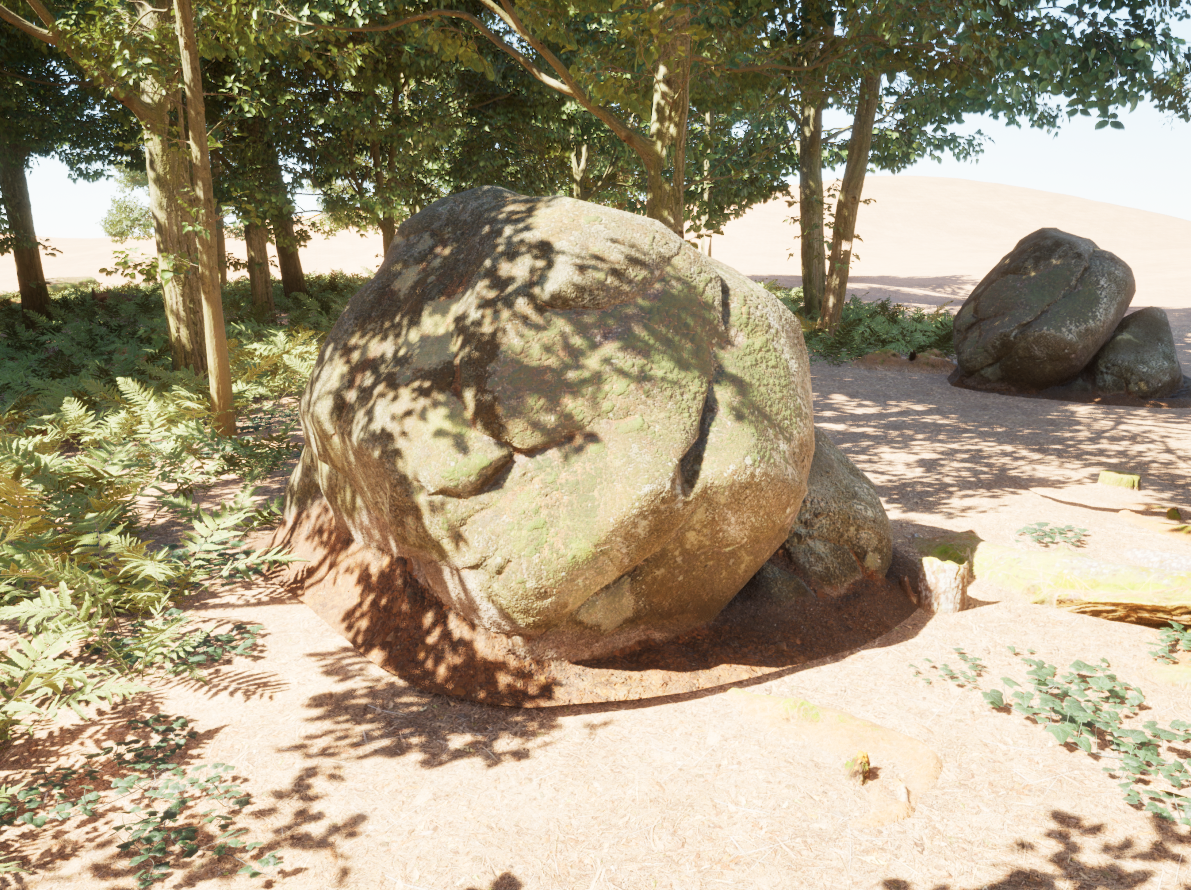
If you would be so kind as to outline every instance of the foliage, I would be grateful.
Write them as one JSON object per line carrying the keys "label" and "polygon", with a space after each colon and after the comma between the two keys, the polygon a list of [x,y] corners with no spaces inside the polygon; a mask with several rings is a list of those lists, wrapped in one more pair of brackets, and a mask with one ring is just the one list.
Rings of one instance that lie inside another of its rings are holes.
{"label": "foliage", "polygon": [[[1113,758],[1103,770],[1118,779],[1126,802],[1171,821],[1191,826],[1191,796],[1179,792],[1191,787],[1191,766],[1181,759],[1166,759],[1165,746],[1191,742],[1191,722],[1175,719],[1167,729],[1150,719],[1140,729],[1127,726],[1144,708],[1145,699],[1142,691],[1109,672],[1110,664],[1104,658],[1094,665],[1077,660],[1061,676],[1055,666],[1009,647],[1009,651],[1029,666],[1026,685],[1009,677],[1001,678],[1005,686],[980,692],[989,705],[999,711],[1019,714],[1051,733],[1059,743],[1070,750],[1078,748],[1096,759]],[[943,676],[962,687],[978,689],[977,679],[987,670],[977,660],[956,649],[970,671],[940,671]]]}
{"label": "foliage", "polygon": [[142,170],[123,169],[117,174],[118,192],[112,199],[108,210],[101,222],[102,229],[107,237],[117,242],[152,238],[154,234],[153,221],[147,205],[140,196],[147,190],[147,174]]}
{"label": "foliage", "polygon": [[1180,652],[1191,652],[1191,625],[1180,624],[1172,621],[1169,626],[1161,629],[1159,648],[1150,653],[1156,660],[1167,663],[1175,663]]}
{"label": "foliage", "polygon": [[770,282],[765,285],[801,322],[808,351],[814,356],[836,364],[852,360],[879,350],[888,350],[903,354],[918,353],[933,349],[945,354],[952,354],[954,350],[952,339],[952,317],[943,307],[927,312],[919,308],[910,308],[884,300],[873,302],[864,301],[853,295],[844,306],[841,322],[834,332],[814,330],[804,314],[801,288],[786,289]]}
{"label": "foliage", "polygon": [[[932,659],[923,659],[929,670],[935,671],[946,680],[962,688],[979,689],[978,681],[987,672],[987,668],[978,658],[969,655],[961,648],[954,649],[964,666],[958,669],[952,668],[948,663],[936,664]],[[915,665],[911,665],[915,676],[921,679],[928,685],[933,685],[929,675]]]}
{"label": "foliage", "polygon": [[[232,767],[220,763],[185,768],[176,762],[196,735],[185,718],[159,714],[129,721],[130,738],[85,756],[89,763],[85,768],[62,766],[50,771],[42,770],[14,786],[0,787],[0,829],[11,831],[16,825],[39,829],[48,824],[120,814],[113,830],[126,838],[116,847],[130,856],[138,887],[144,888],[168,879],[177,861],[209,853],[218,857],[231,856],[243,864],[238,873],[256,877],[280,864],[280,858],[271,853],[248,863],[233,851],[253,852],[263,844],[244,839],[248,829],[234,827],[236,817],[252,800],[245,786],[231,775]],[[25,870],[9,850],[0,848],[0,874]],[[102,774],[111,776],[107,791],[96,790]]]}
{"label": "foliage", "polygon": [[[0,616],[21,635],[0,654],[0,743],[66,707],[74,709],[127,697],[142,688],[137,676],[147,671],[197,667],[219,650],[247,643],[247,629],[221,634],[195,629],[171,603],[206,580],[249,575],[286,560],[279,552],[250,553],[241,542],[245,529],[276,518],[276,508],[262,510],[252,503],[253,484],[294,453],[289,438],[297,412],[274,408],[279,397],[297,395],[308,378],[322,335],[359,280],[335,275],[312,278],[311,293],[277,300],[292,324],[284,328],[249,321],[247,290],[233,287],[227,298],[234,391],[252,429],[248,435],[221,438],[210,431],[208,399],[194,374],[170,370],[157,286],[124,286],[97,296],[74,289],[54,301],[54,318],[31,328],[24,325],[14,304],[0,303]],[[179,543],[153,546],[142,538],[148,502],[190,527]],[[204,510],[193,501],[194,493],[231,473],[243,480],[244,488],[215,510]]]}
{"label": "foliage", "polygon": [[1027,538],[1036,544],[1047,546],[1058,544],[1064,544],[1075,547],[1080,547],[1084,545],[1089,530],[1071,525],[1060,526],[1052,525],[1047,522],[1041,521],[1025,526],[1017,531],[1017,536]]}

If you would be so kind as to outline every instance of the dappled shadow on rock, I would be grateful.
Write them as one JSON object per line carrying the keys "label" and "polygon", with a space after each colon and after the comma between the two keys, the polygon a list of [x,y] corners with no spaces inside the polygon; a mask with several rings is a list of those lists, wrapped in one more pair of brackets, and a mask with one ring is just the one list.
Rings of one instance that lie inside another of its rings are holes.
{"label": "dappled shadow on rock", "polygon": [[870,578],[839,599],[775,591],[752,582],[708,625],[682,637],[644,647],[625,655],[582,664],[531,658],[519,646],[518,641],[478,629],[447,608],[418,583],[403,561],[355,543],[336,523],[324,501],[311,505],[277,536],[305,561],[290,570],[287,584],[316,613],[374,663],[421,690],[487,704],[528,708],[639,700],[682,695],[762,678],[866,645],[907,619],[916,609],[900,588],[898,577]]}

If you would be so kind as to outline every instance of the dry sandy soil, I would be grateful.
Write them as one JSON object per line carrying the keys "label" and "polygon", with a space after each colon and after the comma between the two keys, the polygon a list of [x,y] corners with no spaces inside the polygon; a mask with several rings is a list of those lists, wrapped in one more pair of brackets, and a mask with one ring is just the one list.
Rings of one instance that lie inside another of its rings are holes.
{"label": "dry sandy soil", "polygon": [[[88,722],[64,721],[7,751],[4,770],[33,769],[123,736],[128,718],[157,711],[189,716],[200,733],[185,762],[234,764],[255,798],[240,823],[284,860],[265,886],[418,890],[587,890],[653,888],[881,888],[891,890],[1191,888],[1191,831],[1127,806],[1102,760],[1059,746],[1040,726],[990,709],[975,691],[915,676],[929,659],[959,666],[955,646],[987,662],[986,688],[1025,669],[1005,648],[1031,649],[1057,667],[1107,657],[1115,673],[1145,690],[1151,720],[1191,718],[1191,684],[1159,669],[1150,657],[1157,631],[1059,611],[978,578],[972,609],[948,617],[917,614],[859,649],[773,671],[738,693],[723,689],[628,704],[525,710],[491,708],[420,692],[369,663],[276,584],[210,590],[193,603],[202,620],[261,623],[266,628],[254,654],[210,671],[207,684],[176,680]],[[813,365],[817,420],[877,485],[903,546],[915,535],[971,530],[987,541],[1029,552],[1015,530],[1039,519],[1088,528],[1087,560],[1191,572],[1191,542],[1126,522],[1112,498],[1092,486],[1100,469],[1137,471],[1150,499],[1191,508],[1191,426],[1188,409],[1143,409],[1013,398],[953,389],[943,374]],[[865,239],[856,288],[925,304],[959,299],[1021,236],[1048,224],[1089,236],[1132,263],[1140,284],[1135,306],[1160,305],[1175,318],[1185,366],[1191,368],[1191,292],[1183,282],[1191,255],[1191,222],[1036,192],[956,181],[876,178],[859,222]],[[8,887],[128,888],[132,872],[104,821],[20,837],[37,873],[7,878]],[[759,208],[712,243],[713,254],[757,277],[790,276],[788,211],[782,204]],[[178,869],[165,886],[251,886],[260,882],[231,876],[240,864],[208,857]],[[780,699],[802,699],[870,722],[833,735],[781,714]],[[863,788],[848,778],[843,764],[864,746],[878,775]],[[872,817],[908,800],[910,817],[882,824]]]}

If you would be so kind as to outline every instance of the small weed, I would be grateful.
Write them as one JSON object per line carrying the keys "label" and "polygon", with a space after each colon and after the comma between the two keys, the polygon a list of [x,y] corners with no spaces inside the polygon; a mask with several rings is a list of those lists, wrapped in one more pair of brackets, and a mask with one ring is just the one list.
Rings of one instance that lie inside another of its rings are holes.
{"label": "small weed", "polygon": [[1180,651],[1191,652],[1191,625],[1184,625],[1171,621],[1168,627],[1161,629],[1160,633],[1159,648],[1149,653],[1158,661],[1172,664],[1177,661],[1177,657]]}
{"label": "small weed", "polygon": [[[962,688],[979,689],[978,679],[987,673],[987,668],[977,657],[968,655],[963,649],[957,647],[954,651],[966,667],[956,670],[946,663],[939,665],[935,664],[931,659],[924,659],[928,671],[933,670],[944,679]],[[910,665],[914,670],[914,676],[920,678],[928,685],[933,685],[929,675],[915,665]]]}
{"label": "small weed", "polygon": [[1017,536],[1027,538],[1031,541],[1042,546],[1048,546],[1056,544],[1065,544],[1075,547],[1083,546],[1089,533],[1088,529],[1076,527],[1071,525],[1061,526],[1052,525],[1046,522],[1037,522],[1017,530]]}
{"label": "small weed", "polygon": [[[983,698],[995,710],[1020,714],[1050,732],[1061,745],[1080,749],[1097,759],[1109,756],[1116,761],[1103,769],[1118,780],[1126,802],[1171,821],[1191,826],[1191,797],[1178,793],[1191,786],[1191,767],[1181,759],[1167,759],[1163,754],[1164,745],[1191,742],[1191,722],[1176,720],[1167,729],[1150,720],[1139,729],[1125,727],[1125,723],[1139,716],[1145,701],[1142,691],[1109,672],[1109,663],[1102,658],[1096,666],[1076,660],[1062,676],[1055,666],[1011,648],[1010,652],[1029,665],[1027,685],[1008,677],[1001,678],[1006,687],[982,691]],[[971,674],[939,671],[958,686],[976,687]]]}

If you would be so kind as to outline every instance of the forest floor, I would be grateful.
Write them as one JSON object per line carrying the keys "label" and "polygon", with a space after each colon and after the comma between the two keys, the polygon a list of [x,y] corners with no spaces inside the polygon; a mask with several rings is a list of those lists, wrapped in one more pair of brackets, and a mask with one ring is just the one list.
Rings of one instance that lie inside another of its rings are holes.
{"label": "forest floor", "polygon": [[[988,664],[980,688],[997,687],[1005,675],[1024,683],[1027,667],[1006,648],[1029,649],[1061,671],[1074,661],[1107,659],[1114,674],[1145,691],[1145,719],[1164,725],[1191,715],[1191,685],[1153,660],[1157,630],[1068,613],[978,579],[971,589],[974,608],[954,615],[913,614],[897,628],[859,648],[774,671],[747,684],[631,703],[517,710],[488,707],[421,692],[368,662],[279,584],[249,582],[208,591],[189,604],[197,619],[265,627],[250,654],[208,671],[206,680],[157,680],[152,691],[88,720],[67,719],[8,751],[4,772],[50,766],[123,738],[130,718],[156,712],[186,716],[198,733],[183,762],[232,764],[254,798],[235,822],[283,862],[263,879],[233,876],[240,863],[210,856],[180,861],[163,886],[271,885],[299,888],[635,888],[792,887],[974,890],[978,888],[1191,888],[1191,831],[1130,806],[1104,768],[1113,758],[1061,746],[1039,724],[991,709],[977,691],[946,682],[926,661],[963,668],[955,648]],[[1133,525],[1113,509],[1086,505],[1100,469],[1137,471],[1151,497],[1187,508],[1188,409],[1149,410],[986,395],[949,387],[945,375],[814,364],[816,419],[879,487],[902,547],[915,536],[974,530],[983,540],[1024,551],[1039,548],[1015,533],[1036,520],[1086,528],[1085,558],[1191,572],[1191,540]],[[103,817],[26,834],[36,874],[6,877],[10,887],[131,887],[133,869]],[[781,709],[786,699],[802,700],[867,721],[834,736]],[[873,781],[861,786],[844,766],[862,749],[872,758]],[[883,823],[901,800],[913,809],[908,818]]]}

